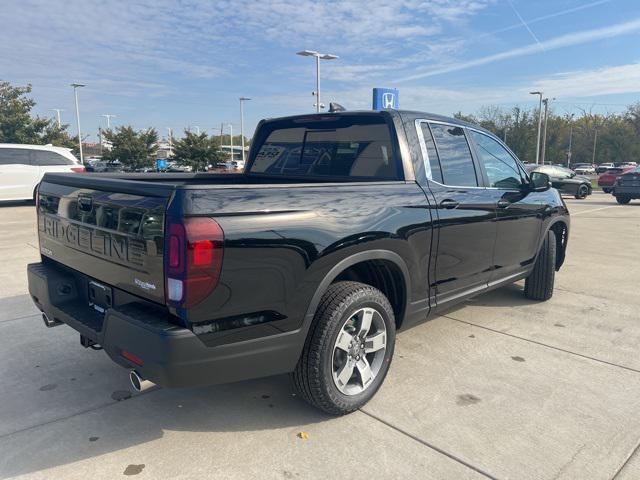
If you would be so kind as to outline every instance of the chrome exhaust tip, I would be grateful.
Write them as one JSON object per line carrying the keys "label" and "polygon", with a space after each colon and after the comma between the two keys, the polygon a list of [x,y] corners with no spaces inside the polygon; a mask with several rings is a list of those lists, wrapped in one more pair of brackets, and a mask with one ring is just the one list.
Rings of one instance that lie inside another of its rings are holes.
{"label": "chrome exhaust tip", "polygon": [[155,383],[148,380],[143,379],[135,370],[131,370],[129,374],[129,378],[132,386],[135,391],[139,392],[143,392],[155,386]]}
{"label": "chrome exhaust tip", "polygon": [[56,326],[62,325],[62,322],[59,321],[55,319],[51,319],[44,313],[42,313],[42,318],[44,323],[47,328],[52,328]]}

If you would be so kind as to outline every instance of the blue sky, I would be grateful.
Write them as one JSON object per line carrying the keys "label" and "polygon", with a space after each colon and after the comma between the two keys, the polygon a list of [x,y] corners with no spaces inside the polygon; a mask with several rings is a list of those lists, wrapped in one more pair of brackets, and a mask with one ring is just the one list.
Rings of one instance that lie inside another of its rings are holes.
{"label": "blue sky", "polygon": [[314,0],[240,1],[152,0],[146,1],[4,0],[0,16],[0,78],[17,84],[32,83],[39,115],[55,115],[49,109],[62,108],[63,121],[75,132],[74,109],[71,81],[88,84],[79,92],[83,130],[93,136],[105,120],[100,114],[115,114],[114,125],[131,124],[138,128],[153,126],[164,136],[167,126],[177,131],[192,126],[219,132],[221,122],[234,124],[234,133],[239,131],[238,96],[252,97],[245,110],[245,133],[250,134],[260,118],[312,111],[315,67],[312,59],[294,55],[297,50],[312,49],[339,55],[340,59],[323,63],[322,100],[339,102],[349,109],[371,108],[371,88],[377,86],[400,88],[401,107],[447,114],[460,110],[471,114],[483,105],[532,106],[536,101],[527,92],[539,88],[557,99],[553,107],[558,113],[573,112],[581,108],[601,112],[622,110],[625,104],[640,101],[640,0],[466,0],[326,1]]}

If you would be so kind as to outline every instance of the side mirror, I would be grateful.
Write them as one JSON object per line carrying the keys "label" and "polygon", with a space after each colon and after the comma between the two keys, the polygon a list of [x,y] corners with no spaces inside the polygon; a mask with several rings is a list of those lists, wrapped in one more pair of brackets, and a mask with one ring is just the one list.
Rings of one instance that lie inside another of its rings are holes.
{"label": "side mirror", "polygon": [[551,184],[550,177],[545,173],[535,171],[530,173],[530,187],[531,191],[538,192],[543,192],[548,190],[551,188]]}

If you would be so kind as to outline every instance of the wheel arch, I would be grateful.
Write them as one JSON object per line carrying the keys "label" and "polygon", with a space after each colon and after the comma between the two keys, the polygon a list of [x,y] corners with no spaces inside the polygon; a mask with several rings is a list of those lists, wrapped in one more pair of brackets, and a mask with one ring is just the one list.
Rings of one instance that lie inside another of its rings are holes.
{"label": "wheel arch", "polygon": [[553,220],[547,227],[544,232],[544,234],[541,238],[540,247],[550,230],[554,232],[556,240],[556,264],[555,268],[557,272],[564,263],[569,235],[569,221],[563,217],[560,217]]}
{"label": "wheel arch", "polygon": [[354,280],[374,286],[385,294],[393,307],[396,318],[396,326],[399,328],[407,311],[411,289],[409,270],[405,262],[400,255],[392,251],[379,249],[356,253],[338,262],[324,277],[317,288],[306,311],[304,326],[306,334],[322,297],[332,283],[342,280]]}

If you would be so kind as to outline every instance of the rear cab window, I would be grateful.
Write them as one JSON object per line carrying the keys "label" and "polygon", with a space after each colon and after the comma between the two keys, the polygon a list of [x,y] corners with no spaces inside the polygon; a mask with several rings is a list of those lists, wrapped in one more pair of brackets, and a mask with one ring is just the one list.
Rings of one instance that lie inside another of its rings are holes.
{"label": "rear cab window", "polygon": [[390,123],[384,116],[377,114],[358,114],[356,115],[328,115],[290,118],[263,124],[257,133],[255,142],[253,146],[248,173],[262,175],[360,180],[402,180],[404,177],[395,142],[395,134]]}

